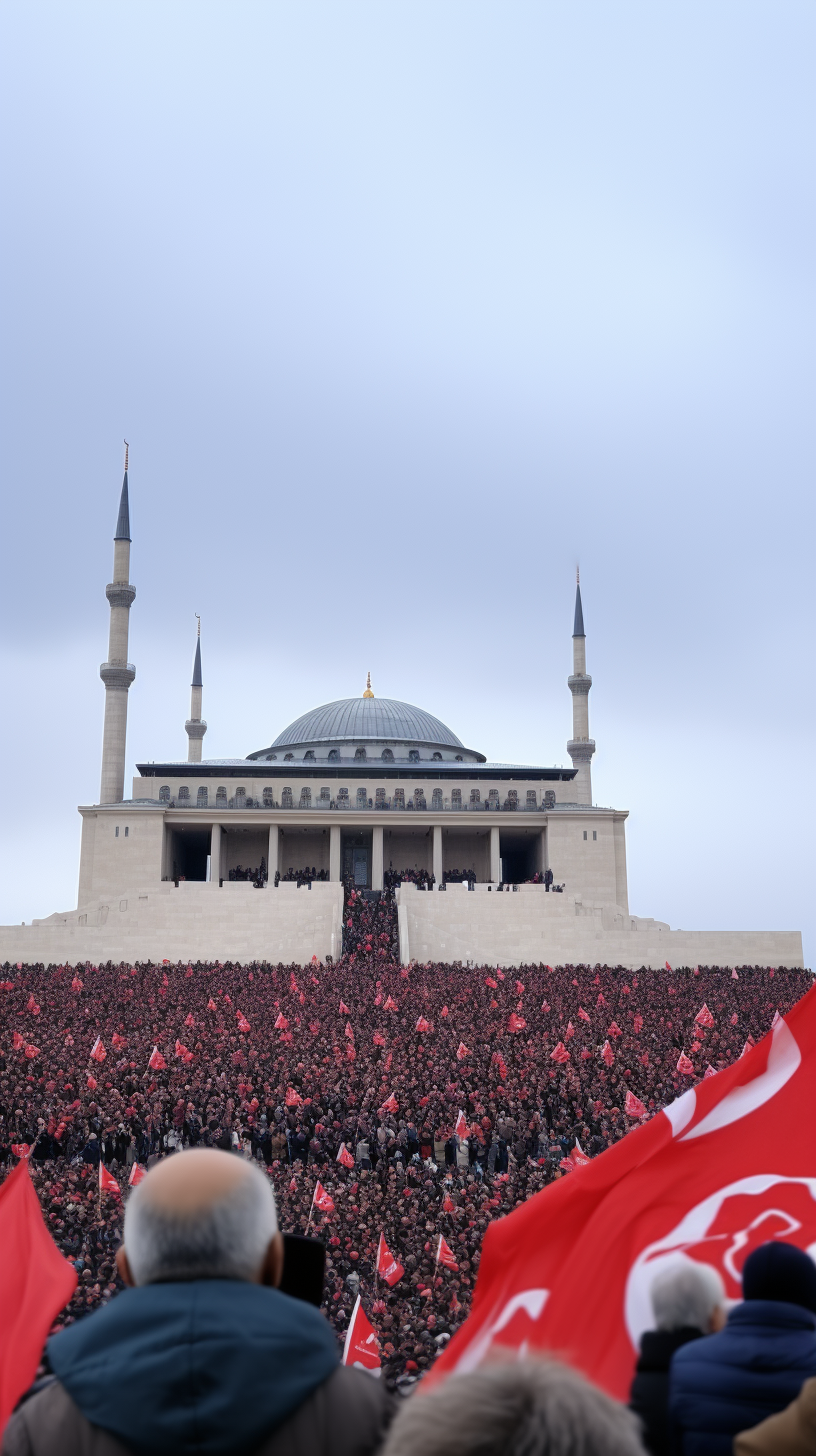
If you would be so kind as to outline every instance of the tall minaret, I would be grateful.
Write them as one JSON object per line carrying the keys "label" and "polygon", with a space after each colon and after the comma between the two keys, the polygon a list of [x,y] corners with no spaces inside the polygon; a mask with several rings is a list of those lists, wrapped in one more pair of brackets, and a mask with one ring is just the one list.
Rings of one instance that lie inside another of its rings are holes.
{"label": "tall minaret", "polygon": [[586,645],[580,588],[579,574],[577,580],[573,640],[573,674],[568,679],[568,685],[573,696],[573,737],[567,744],[567,750],[578,773],[574,782],[577,803],[592,805],[591,770],[591,759],[595,749],[595,742],[589,736],[588,711],[588,697],[593,679],[586,673]]}
{"label": "tall minaret", "polygon": [[106,595],[110,605],[110,624],[108,660],[100,666],[100,674],[106,690],[100,797],[101,804],[122,802],[124,788],[128,690],[135,677],[135,668],[128,661],[129,612],[136,593],[129,581],[130,549],[131,545],[128,492],[128,446],[126,441],[124,475],[114,542],[114,559],[113,582],[106,587]]}
{"label": "tall minaret", "polygon": [[190,719],[184,724],[188,737],[188,762],[200,762],[202,758],[202,741],[207,729],[206,721],[201,719],[202,699],[202,680],[200,638],[200,618],[198,618],[198,630],[191,688],[191,704]]}

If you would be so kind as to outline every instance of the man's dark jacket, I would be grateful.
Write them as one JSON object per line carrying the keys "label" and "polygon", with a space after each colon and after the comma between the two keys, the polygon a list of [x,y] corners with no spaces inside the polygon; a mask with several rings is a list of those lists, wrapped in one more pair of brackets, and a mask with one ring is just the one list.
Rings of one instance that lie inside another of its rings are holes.
{"label": "man's dark jacket", "polygon": [[786,1407],[798,1394],[804,1381],[816,1374],[816,1316],[802,1306],[780,1301],[749,1299],[732,1309],[724,1330],[681,1347],[672,1359],[670,1375],[670,1420],[681,1456],[731,1456],[733,1437]]}
{"label": "man's dark jacket", "polygon": [[203,1456],[252,1453],[262,1456],[365,1456],[377,1450],[390,1413],[387,1397],[379,1382],[366,1373],[340,1366],[335,1335],[318,1310],[275,1290],[237,1281],[205,1280],[151,1285],[124,1292],[103,1309],[50,1339],[46,1350],[56,1379],[21,1405],[6,1428],[2,1456],[121,1456],[125,1453],[199,1453]]}
{"label": "man's dark jacket", "polygon": [[691,1326],[670,1331],[654,1330],[645,1332],[641,1339],[640,1353],[630,1393],[629,1406],[643,1423],[643,1443],[652,1456],[670,1456],[672,1449],[669,1436],[669,1372],[671,1360],[677,1349],[693,1340],[701,1338],[703,1332]]}

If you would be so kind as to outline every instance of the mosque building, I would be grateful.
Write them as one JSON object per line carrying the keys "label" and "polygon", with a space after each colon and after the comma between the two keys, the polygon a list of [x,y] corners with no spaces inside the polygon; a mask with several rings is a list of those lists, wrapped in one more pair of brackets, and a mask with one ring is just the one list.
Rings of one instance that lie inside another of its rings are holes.
{"label": "mosque building", "polygon": [[401,957],[506,964],[604,961],[626,965],[705,963],[803,964],[798,932],[672,932],[664,922],[629,915],[625,831],[627,811],[593,804],[588,706],[590,687],[580,583],[576,586],[571,691],[573,716],[569,768],[491,763],[430,712],[407,703],[375,696],[369,676],[363,696],[328,703],[302,714],[269,744],[241,758],[206,759],[200,622],[195,646],[186,760],[139,761],[130,799],[124,797],[128,693],[137,673],[128,659],[129,614],[137,593],[130,580],[130,520],[127,453],[114,541],[113,581],[105,589],[110,608],[109,655],[101,667],[105,704],[99,804],[82,806],[78,908],[22,927],[0,927],[0,960],[258,959],[299,961],[341,954],[344,886],[375,893],[407,876],[398,889]]}

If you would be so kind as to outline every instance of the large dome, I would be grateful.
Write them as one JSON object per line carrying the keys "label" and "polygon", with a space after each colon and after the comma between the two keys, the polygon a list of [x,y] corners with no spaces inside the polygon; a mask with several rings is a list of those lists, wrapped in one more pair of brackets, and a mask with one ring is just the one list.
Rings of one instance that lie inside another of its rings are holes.
{"label": "large dome", "polygon": [[457,736],[437,718],[422,709],[400,701],[371,697],[357,697],[329,703],[314,709],[294,721],[275,740],[271,748],[276,749],[311,743],[354,743],[368,741],[397,741],[459,749],[464,748]]}

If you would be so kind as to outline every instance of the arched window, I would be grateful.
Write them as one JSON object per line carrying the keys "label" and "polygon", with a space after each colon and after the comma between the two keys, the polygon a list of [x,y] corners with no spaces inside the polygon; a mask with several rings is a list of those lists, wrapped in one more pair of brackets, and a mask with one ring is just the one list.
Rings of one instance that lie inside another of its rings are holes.
{"label": "arched window", "polygon": [[367,805],[367,793],[366,788],[361,786],[357,788],[356,800],[358,808],[365,808]]}
{"label": "arched window", "polygon": [[394,789],[393,799],[394,807],[400,809],[404,809],[405,807],[404,788],[398,787]]}
{"label": "arched window", "polygon": [[535,809],[537,806],[536,790],[527,790],[526,795],[526,800],[528,809]]}
{"label": "arched window", "polygon": [[206,808],[208,805],[208,788],[203,786],[198,788],[196,801],[199,808]]}
{"label": "arched window", "polygon": [[180,786],[177,797],[180,802],[184,802],[189,801],[190,795],[188,786]]}
{"label": "arched window", "polygon": [[383,787],[378,787],[375,791],[375,806],[378,808],[384,808],[386,799],[385,788]]}
{"label": "arched window", "polygon": [[227,801],[227,792],[225,786],[218,786],[216,792],[216,805],[226,805]]}
{"label": "arched window", "polygon": [[433,789],[432,796],[432,805],[433,809],[442,809],[443,805],[443,798],[442,789],[437,787]]}
{"label": "arched window", "polygon": [[294,756],[291,752],[284,754],[284,761],[292,761]]}
{"label": "arched window", "polygon": [[169,803],[170,799],[170,786],[165,785],[160,788],[159,801],[163,803]]}
{"label": "arched window", "polygon": [[470,804],[480,804],[480,791],[477,787],[470,790]]}
{"label": "arched window", "polygon": [[382,752],[381,756],[382,760],[389,763],[394,762],[394,755],[393,750],[389,748],[385,748]]}
{"label": "arched window", "polygon": [[364,747],[360,747],[355,750],[355,760],[360,761],[366,760],[366,750]]}
{"label": "arched window", "polygon": [[411,749],[408,756],[410,762],[419,762],[420,756],[418,749]]}
{"label": "arched window", "polygon": [[442,761],[442,756],[441,752],[434,751],[431,758],[435,761]]}
{"label": "arched window", "polygon": [[309,761],[314,761],[315,758],[315,754],[313,750],[307,750],[304,754],[304,760]]}
{"label": "arched window", "polygon": [[321,803],[326,804],[330,802],[330,788],[327,786],[322,786],[320,790],[319,799]]}
{"label": "arched window", "polygon": [[498,808],[499,798],[499,793],[498,789],[489,789],[489,799],[490,807]]}
{"label": "arched window", "polygon": [[277,759],[277,755],[274,753],[270,753],[266,755],[266,761],[274,761]]}
{"label": "arched window", "polygon": [[263,789],[263,806],[266,808],[270,808],[274,807],[274,797],[273,790],[270,786]]}
{"label": "arched window", "polygon": [[451,805],[453,809],[461,809],[462,805],[462,792],[460,788],[453,788],[451,795]]}
{"label": "arched window", "polygon": [[455,761],[459,762],[463,762],[463,757],[460,753],[455,756]]}
{"label": "arched window", "polygon": [[291,787],[286,787],[282,789],[281,807],[284,809],[291,809],[293,805],[292,791]]}
{"label": "arched window", "polygon": [[300,808],[311,808],[311,787],[302,787],[300,797]]}
{"label": "arched window", "polygon": [[335,748],[330,750],[328,756],[328,762],[339,762],[340,758],[340,754],[339,750]]}
{"label": "arched window", "polygon": [[414,792],[414,801],[415,807],[424,809],[426,806],[426,802],[423,788],[416,788]]}
{"label": "arched window", "polygon": [[543,797],[543,807],[546,809],[551,809],[555,807],[556,801],[555,791],[551,790],[545,790]]}
{"label": "arched window", "polygon": [[349,791],[347,787],[342,787],[338,789],[337,796],[337,803],[347,806],[349,799]]}

